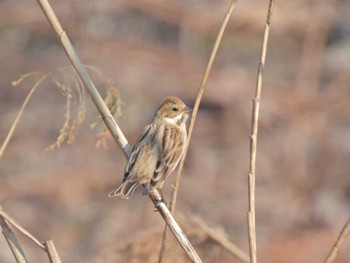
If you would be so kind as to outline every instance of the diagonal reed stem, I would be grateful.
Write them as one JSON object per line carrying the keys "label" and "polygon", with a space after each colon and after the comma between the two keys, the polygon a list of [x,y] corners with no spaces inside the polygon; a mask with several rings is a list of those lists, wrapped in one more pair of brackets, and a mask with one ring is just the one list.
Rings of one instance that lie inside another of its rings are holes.
{"label": "diagonal reed stem", "polygon": [[324,262],[325,263],[332,263],[336,257],[339,252],[340,249],[350,232],[350,216],[343,228],[336,241],[329,254]]}
{"label": "diagonal reed stem", "polygon": [[[199,87],[197,96],[193,110],[189,127],[188,142],[184,153],[179,165],[176,176],[175,182],[172,193],[169,209],[171,213],[174,213],[180,181],[185,159],[186,159],[187,152],[193,129],[197,114],[198,110],[203,94],[206,83],[209,76],[210,71],[223,35],[225,29],[232,12],[233,12],[236,2],[236,0],[233,0],[229,6],[229,7],[222,23],[218,34],[211,54],[205,71],[202,80],[200,87]],[[167,226],[165,226],[163,237],[162,246],[160,251],[158,263],[162,263],[165,255],[167,244]]]}
{"label": "diagonal reed stem", "polygon": [[131,148],[121,130],[97,90],[86,70],[79,58],[66,33],[63,29],[56,16],[48,1],[46,0],[37,0],[46,17],[53,29],[57,35],[65,51],[77,73],[81,79],[84,85],[87,89],[96,107],[101,115],[103,120],[110,131],[113,137],[117,142],[126,158],[130,154]]}
{"label": "diagonal reed stem", "polygon": [[[28,261],[25,256],[24,252],[17,239],[16,236],[10,227],[10,226],[5,218],[0,214],[0,225],[2,229],[2,232],[10,248],[17,263],[27,263]],[[3,211],[1,207],[0,208],[0,212]]]}
{"label": "diagonal reed stem", "polygon": [[30,239],[43,250],[48,254],[51,263],[62,263],[54,245],[53,240],[42,243],[20,224],[14,219],[10,216],[0,207],[0,224],[3,230],[3,235],[4,233],[5,238],[8,243],[17,263],[27,263],[28,261],[25,256],[23,250],[17,240],[15,235],[11,229],[9,223],[15,227],[19,231]]}
{"label": "diagonal reed stem", "polygon": [[250,162],[248,176],[248,197],[249,201],[248,222],[249,249],[250,255],[250,263],[257,263],[256,248],[256,235],[255,212],[255,185],[256,165],[257,143],[258,124],[260,101],[262,85],[263,72],[264,66],[265,68],[266,53],[269,36],[270,27],[272,15],[274,0],[270,0],[267,15],[265,27],[264,32],[263,42],[260,61],[258,68],[255,99],[254,97],[253,101],[252,122],[250,141]]}
{"label": "diagonal reed stem", "polygon": [[[44,80],[46,76],[45,77],[41,77],[39,81],[36,83],[27,96],[24,102],[21,107],[21,108],[16,117],[14,122],[11,127],[3,143],[0,148],[0,159],[1,159],[11,139],[25,109],[27,105],[39,84]],[[40,73],[41,72],[34,72],[32,75]]]}
{"label": "diagonal reed stem", "polygon": [[49,259],[50,263],[62,263],[61,259],[60,258],[54,245],[53,240],[48,240],[50,241],[46,241],[45,244],[46,249]]}
{"label": "diagonal reed stem", "polygon": [[[64,49],[77,73],[85,86],[102,117],[102,118],[113,137],[121,149],[127,159],[131,151],[131,148],[122,132],[96,88],[90,78],[85,68],[81,62],[65,31],[64,31],[48,1],[46,0],[37,0],[37,1],[53,29],[57,35]],[[163,218],[167,223],[175,236],[192,262],[202,262],[190,243],[164,203],[161,201],[162,199],[157,191],[153,191],[149,196],[158,209]]]}
{"label": "diagonal reed stem", "polygon": [[45,246],[26,229],[15,220],[3,210],[0,207],[0,216],[10,223],[21,232],[30,239],[42,249],[45,251],[47,251],[46,250]]}

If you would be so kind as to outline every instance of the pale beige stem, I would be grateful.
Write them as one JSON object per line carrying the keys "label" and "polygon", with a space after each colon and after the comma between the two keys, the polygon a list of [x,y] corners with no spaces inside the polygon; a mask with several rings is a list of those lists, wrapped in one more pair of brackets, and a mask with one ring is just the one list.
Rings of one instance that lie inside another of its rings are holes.
{"label": "pale beige stem", "polygon": [[10,216],[0,207],[0,224],[3,230],[3,233],[10,247],[17,262],[24,263],[28,262],[21,247],[18,242],[8,223],[9,223],[18,229],[19,231],[30,239],[48,254],[51,263],[61,263],[61,261],[52,240],[48,241],[44,243],[41,242],[15,220]]}
{"label": "pale beige stem", "polygon": [[92,99],[101,115],[103,120],[115,139],[122,150],[122,151],[126,158],[131,152],[131,148],[128,143],[125,137],[109,110],[104,101],[97,90],[85,68],[81,62],[65,31],[64,31],[48,1],[46,0],[36,0],[39,4],[47,18],[50,24],[57,35],[74,68],[81,79],[84,85],[88,91]]}
{"label": "pale beige stem", "polygon": [[[113,137],[121,149],[127,159],[131,152],[131,148],[128,143],[125,137],[96,88],[79,58],[66,33],[60,24],[52,8],[47,0],[37,0],[48,21],[57,35],[64,49],[77,73],[85,86],[102,117],[102,118]],[[157,191],[149,195],[153,202],[157,206],[158,210],[171,229],[192,262],[201,262],[199,257],[169,211],[164,203],[162,201]]]}
{"label": "pale beige stem", "polygon": [[54,245],[53,240],[48,240],[50,241],[45,242],[45,246],[47,251],[48,256],[49,256],[50,263],[60,263],[62,262],[58,254]]}
{"label": "pale beige stem", "polygon": [[41,248],[45,251],[46,251],[46,249],[42,242],[41,242],[36,238],[27,230],[14,219],[3,210],[0,207],[0,216],[6,220],[8,222],[15,227],[26,236],[30,239]]}
{"label": "pale beige stem", "polygon": [[[40,78],[30,91],[21,107],[21,108],[16,117],[14,122],[11,127],[0,149],[0,160],[2,156],[7,147],[9,142],[12,137],[17,126],[26,107],[32,96],[37,88],[40,84],[47,76],[47,73],[46,75]],[[21,79],[17,82],[19,82],[25,77],[21,77]],[[35,74],[38,74],[38,72],[35,72]]]}
{"label": "pale beige stem", "polygon": [[345,240],[349,234],[350,232],[350,216],[343,228],[336,241],[324,263],[332,263],[336,257],[340,250]]}
{"label": "pale beige stem", "polygon": [[249,251],[250,251],[250,263],[257,263],[256,248],[256,235],[255,212],[255,186],[256,164],[257,141],[259,110],[262,85],[263,70],[265,65],[266,53],[269,36],[270,27],[273,8],[274,0],[270,0],[268,10],[264,32],[263,42],[260,61],[258,69],[255,98],[253,100],[252,123],[250,139],[250,162],[248,176],[248,196],[249,200],[248,223]]}
{"label": "pale beige stem", "polygon": [[[2,232],[10,248],[17,263],[26,263],[28,262],[22,248],[18,242],[16,237],[14,233],[7,222],[5,218],[0,215],[0,223],[2,230]],[[1,206],[0,209],[1,211]]]}
{"label": "pale beige stem", "polygon": [[[184,153],[179,165],[176,176],[175,183],[173,189],[169,208],[172,214],[174,213],[180,181],[185,159],[186,159],[188,147],[191,138],[194,125],[200,102],[202,98],[205,86],[214,60],[220,43],[225,29],[232,12],[234,9],[237,0],[233,0],[229,7],[222,23],[218,34],[211,54],[205,71],[202,80],[200,87],[199,87],[197,96],[193,110],[189,127],[188,138],[188,142]],[[167,225],[165,227],[163,235],[163,239],[158,261],[160,263],[162,263],[166,252],[167,242],[168,244],[167,235]]]}

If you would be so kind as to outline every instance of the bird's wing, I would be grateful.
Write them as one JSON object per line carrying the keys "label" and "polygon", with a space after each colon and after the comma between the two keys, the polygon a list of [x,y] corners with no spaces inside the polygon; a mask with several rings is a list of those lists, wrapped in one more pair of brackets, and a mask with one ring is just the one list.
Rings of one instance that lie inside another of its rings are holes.
{"label": "bird's wing", "polygon": [[154,172],[150,183],[152,187],[153,186],[157,186],[162,183],[169,174],[173,171],[180,159],[183,153],[184,141],[183,136],[181,132],[177,127],[173,127],[163,126],[161,130],[157,134],[154,139],[157,140],[157,144],[160,148],[157,162],[155,171]]}
{"label": "bird's wing", "polygon": [[150,140],[152,127],[152,124],[148,124],[150,125],[145,126],[142,132],[134,146],[126,164],[124,174],[123,181],[127,180],[135,164],[143,149]]}

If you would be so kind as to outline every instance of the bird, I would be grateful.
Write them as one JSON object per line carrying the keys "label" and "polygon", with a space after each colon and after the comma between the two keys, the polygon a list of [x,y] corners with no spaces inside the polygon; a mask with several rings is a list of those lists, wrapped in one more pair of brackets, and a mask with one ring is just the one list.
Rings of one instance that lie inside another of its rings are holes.
{"label": "bird", "polygon": [[141,134],[138,138],[133,148],[125,166],[123,180],[122,184],[108,195],[110,197],[115,197],[119,196],[123,199],[130,199],[138,186],[143,185],[144,189],[142,195],[146,196],[155,189],[159,189],[162,197],[161,189],[166,178],[171,174],[178,164],[184,153],[187,143],[187,135],[186,124],[191,108],[187,107],[183,101],[176,97],[167,97],[162,102],[155,114],[151,123],[145,126]]}

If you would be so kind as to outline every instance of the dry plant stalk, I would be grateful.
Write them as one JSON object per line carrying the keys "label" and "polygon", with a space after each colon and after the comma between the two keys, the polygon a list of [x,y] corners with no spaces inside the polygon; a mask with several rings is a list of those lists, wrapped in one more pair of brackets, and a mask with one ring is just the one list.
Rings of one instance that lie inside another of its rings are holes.
{"label": "dry plant stalk", "polygon": [[[38,72],[28,73],[20,76],[18,80],[12,81],[12,85],[16,87],[26,80],[27,78],[39,75],[39,79],[36,81],[26,97],[5,139],[0,148],[0,159],[1,159],[26,108],[28,104],[35,92],[44,81],[48,81],[53,82],[60,92],[66,99],[66,106],[64,123],[55,142],[45,149],[48,150],[53,150],[60,147],[65,142],[69,144],[73,143],[78,129],[84,120],[85,118],[85,110],[84,97],[85,91],[82,83],[76,74],[72,66],[63,66],[47,72]],[[121,104],[120,99],[115,98],[119,93],[110,90],[116,89],[116,87],[113,88],[110,82],[107,97],[114,97],[113,101],[109,100],[109,105],[111,108],[114,115],[120,116],[121,112],[119,103]],[[77,92],[78,98],[78,107],[76,116],[72,116],[72,105],[74,101],[74,97]],[[90,66],[86,66],[92,72],[98,74],[101,79],[102,79],[100,72],[95,68]],[[104,139],[99,135],[99,140]]]}
{"label": "dry plant stalk", "polygon": [[350,232],[350,216],[343,228],[336,241],[324,263],[332,263],[336,257],[339,252],[340,249]]}
{"label": "dry plant stalk", "polygon": [[[44,76],[40,78],[30,91],[20,109],[20,110],[17,115],[14,122],[11,127],[0,149],[0,160],[2,156],[7,147],[9,142],[13,135],[16,128],[27,105],[32,96],[37,88],[40,84],[46,77],[45,74]],[[16,81],[12,82],[12,85],[15,86],[19,85],[19,83],[29,76],[36,75],[34,74],[38,74],[41,72],[36,72],[32,73],[23,75]]]}
{"label": "dry plant stalk", "polygon": [[0,224],[3,230],[3,233],[12,251],[17,263],[24,263],[28,262],[21,247],[18,242],[8,223],[9,223],[19,230],[23,234],[31,240],[38,246],[48,254],[49,259],[51,263],[61,263],[61,261],[52,240],[42,243],[27,230],[14,219],[10,216],[0,207]]}
{"label": "dry plant stalk", "polygon": [[[96,88],[90,78],[85,68],[81,62],[75,50],[65,32],[59,22],[53,10],[47,0],[37,0],[37,1],[53,29],[57,35],[72,64],[77,72],[88,91],[94,103],[101,115],[103,120],[125,156],[127,159],[131,151],[131,149],[125,137]],[[202,262],[185,235],[174,219],[164,203],[161,201],[162,199],[157,191],[154,191],[149,195],[150,197],[165,221],[166,221],[192,262]]]}
{"label": "dry plant stalk", "polygon": [[255,98],[253,100],[252,123],[250,139],[250,162],[248,176],[248,196],[249,200],[248,223],[249,246],[250,258],[250,263],[257,263],[256,248],[256,235],[255,212],[255,185],[256,165],[257,143],[258,124],[259,112],[260,101],[262,85],[263,70],[265,65],[266,53],[269,35],[272,14],[274,2],[274,0],[270,0],[267,15],[265,27],[264,32],[263,42],[260,61],[258,69]]}
{"label": "dry plant stalk", "polygon": [[50,241],[45,242],[46,251],[47,251],[49,257],[50,263],[60,263],[62,262],[58,254],[54,245],[53,240],[48,240]]}
{"label": "dry plant stalk", "polygon": [[10,223],[26,236],[30,239],[37,245],[44,250],[45,250],[45,246],[36,238],[27,230],[16,221],[10,216],[2,209],[0,207],[0,216],[6,220],[6,221]]}
{"label": "dry plant stalk", "polygon": [[[108,89],[107,94],[104,100],[112,115],[116,118],[122,116],[122,112],[121,107],[123,104],[119,91],[119,90],[114,84],[110,83],[108,85]],[[108,127],[104,126],[102,131],[98,133],[98,139],[95,146],[96,148],[100,148],[102,146],[105,150],[106,148],[107,150],[108,146],[106,139],[109,137],[110,133],[107,128]],[[97,120],[89,126],[91,127],[89,128],[95,128],[98,123],[99,123],[101,119],[100,115]]]}
{"label": "dry plant stalk", "polygon": [[57,35],[60,41],[72,64],[84,85],[88,91],[99,112],[101,115],[103,120],[117,142],[126,158],[130,154],[131,148],[121,130],[114,119],[108,108],[101,97],[93,83],[86,69],[81,62],[75,50],[65,32],[59,22],[53,10],[47,0],[37,0],[37,1],[54,31]]}
{"label": "dry plant stalk", "polygon": [[[236,253],[232,253],[231,248],[236,249],[241,252],[243,257],[245,257],[245,261],[241,262],[248,263],[249,261],[249,257],[247,253],[245,253],[233,245],[227,238],[226,234],[205,224],[201,219],[195,216],[187,216],[180,214],[178,220],[181,222],[186,222],[184,225],[184,229],[191,239],[196,240],[196,244],[200,247],[202,252],[205,256],[206,262],[218,262],[219,258],[225,253],[224,249],[235,257],[237,257]],[[157,262],[158,254],[154,249],[154,244],[158,242],[164,232],[156,227],[141,232],[124,241],[118,246],[117,250],[109,248],[103,253],[104,257],[98,256],[96,257],[102,262],[116,262],[117,258],[121,262],[153,262]],[[168,250],[166,262],[189,262],[185,253],[182,252],[180,246],[173,246]],[[238,262],[242,261],[232,259],[231,261]]]}
{"label": "dry plant stalk", "polygon": [[[187,153],[188,147],[190,142],[195,121],[198,110],[203,94],[206,83],[214,60],[226,26],[236,4],[236,0],[232,0],[231,4],[230,4],[226,14],[222,23],[218,34],[211,54],[199,88],[192,114],[190,123],[189,127],[188,138],[188,142],[182,158],[179,165],[176,176],[175,183],[173,187],[169,209],[171,213],[174,213],[176,203],[177,195],[181,177],[182,172]],[[167,242],[167,226],[165,226],[163,237],[162,244],[159,256],[159,263],[162,263],[166,252]]]}
{"label": "dry plant stalk", "polygon": [[[28,262],[25,255],[23,250],[18,241],[14,233],[5,219],[0,215],[0,223],[2,230],[2,232],[10,248],[17,263],[26,263]],[[2,210],[1,206],[0,208],[0,212]]]}

